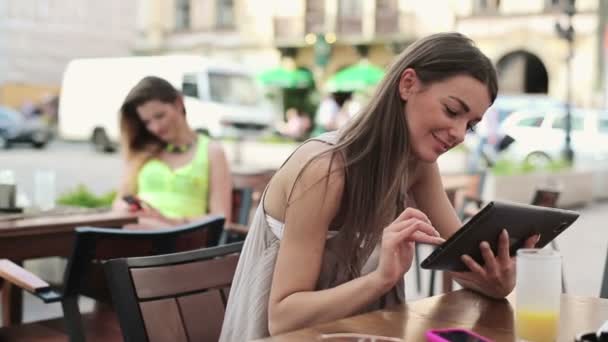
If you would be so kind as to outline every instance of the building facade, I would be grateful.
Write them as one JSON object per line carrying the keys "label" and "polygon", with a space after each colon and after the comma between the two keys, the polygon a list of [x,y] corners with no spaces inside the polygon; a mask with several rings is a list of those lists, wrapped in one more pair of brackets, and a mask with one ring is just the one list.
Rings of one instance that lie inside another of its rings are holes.
{"label": "building facade", "polygon": [[[476,0],[467,2],[454,2],[454,29],[470,36],[495,63],[499,72],[501,93],[536,93],[547,94],[558,99],[567,100],[569,85],[571,92],[570,98],[573,104],[581,106],[602,106],[605,100],[605,66],[606,60],[604,43],[605,19],[607,14],[605,1],[595,0],[501,0]],[[570,24],[573,29],[573,39],[571,45],[566,36]],[[573,9],[570,20],[567,13],[569,8]]]}
{"label": "building facade", "polygon": [[[286,59],[294,60],[297,66],[312,70],[320,68],[323,76],[331,75],[341,68],[355,63],[365,56],[374,64],[386,66],[401,49],[418,37],[434,30],[445,30],[452,27],[452,17],[449,7],[442,7],[443,0],[429,0],[422,4],[413,1],[397,0],[290,0],[151,0],[139,4],[137,52],[143,54],[186,52],[230,59],[254,67],[260,71],[277,65]],[[321,48],[325,48],[326,57],[319,57]]]}
{"label": "building facade", "polygon": [[135,29],[136,3],[132,1],[114,0],[99,1],[95,0],[1,0],[0,5],[0,103],[17,108],[25,102],[38,102],[43,95],[57,93],[60,87],[63,72],[68,62],[73,58],[115,56],[123,56],[132,54],[132,45],[135,39]]}
{"label": "building facade", "polygon": [[137,17],[137,38],[135,42],[135,50],[136,54],[149,55],[176,53],[191,53],[230,60],[257,68],[267,67],[277,63],[279,54],[272,39],[272,22],[273,4],[267,0],[139,0],[138,4]]}
{"label": "building facade", "polygon": [[[287,60],[293,65],[311,70],[321,75],[321,81],[343,68],[366,58],[373,64],[386,67],[403,48],[416,39],[435,32],[456,31],[469,35],[496,64],[498,68],[502,93],[542,93],[564,100],[567,96],[567,85],[572,85],[571,100],[579,106],[600,106],[605,99],[606,61],[603,43],[608,4],[599,0],[577,0],[572,18],[574,37],[572,45],[556,30],[556,22],[565,30],[568,26],[568,17],[565,12],[572,0],[428,0],[424,1],[398,0],[150,0],[138,2],[138,33],[135,52],[143,54],[186,52],[230,59],[250,66],[259,71],[278,65]],[[571,73],[568,72],[568,59],[571,54]]]}

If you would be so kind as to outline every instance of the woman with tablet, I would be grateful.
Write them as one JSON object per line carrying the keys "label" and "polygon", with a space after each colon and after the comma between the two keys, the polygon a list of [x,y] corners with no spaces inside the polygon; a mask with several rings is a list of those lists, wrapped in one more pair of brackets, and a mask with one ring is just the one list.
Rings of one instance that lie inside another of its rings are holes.
{"label": "woman with tablet", "polygon": [[[461,224],[444,191],[436,161],[439,156],[463,141],[466,131],[472,129],[495,99],[497,92],[496,72],[489,59],[466,37],[457,33],[441,33],[424,38],[412,44],[396,58],[368,104],[342,129],[310,140],[302,144],[277,172],[267,187],[249,231],[232,286],[222,332],[221,341],[248,340],[268,336],[331,321],[404,301],[404,275],[411,267],[415,243],[440,244],[458,230]],[[456,279],[464,286],[496,298],[503,298],[513,289],[515,281],[514,261],[509,256],[509,238],[503,233],[496,256],[485,242],[480,247],[486,263],[483,267],[467,256],[462,258],[471,271],[455,274]],[[530,237],[525,243],[531,248],[538,237]],[[415,201],[417,209],[407,206]]]}

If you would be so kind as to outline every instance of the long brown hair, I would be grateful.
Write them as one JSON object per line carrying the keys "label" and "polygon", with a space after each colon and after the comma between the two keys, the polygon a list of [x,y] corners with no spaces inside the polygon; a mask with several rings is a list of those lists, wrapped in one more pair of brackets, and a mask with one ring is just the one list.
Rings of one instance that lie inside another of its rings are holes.
{"label": "long brown hair", "polygon": [[[182,98],[180,92],[176,89],[167,81],[161,78],[153,76],[147,76],[141,80],[130,90],[122,104],[120,110],[120,120],[121,142],[128,164],[132,167],[128,171],[127,177],[123,186],[123,193],[134,194],[136,191],[136,180],[139,170],[144,163],[158,154],[166,145],[166,143],[151,133],[140,118],[137,112],[137,107],[151,100],[156,100],[166,103],[174,103]],[[185,109],[182,102],[183,112],[185,116]]]}
{"label": "long brown hair", "polygon": [[[332,160],[339,155],[344,161],[345,184],[339,211],[340,223],[340,261],[343,265],[344,274],[334,275],[342,282],[359,276],[362,266],[380,240],[384,228],[403,210],[408,173],[415,165],[410,164],[415,160],[411,157],[407,121],[403,111],[405,103],[399,95],[398,87],[403,70],[413,68],[424,86],[458,75],[468,75],[480,81],[487,86],[491,102],[495,100],[498,90],[496,72],[490,60],[474,45],[473,41],[459,33],[439,33],[416,41],[403,51],[389,68],[370,101],[339,133],[338,141],[334,146],[311,160],[329,155]],[[309,162],[304,165],[303,170],[308,166]]]}

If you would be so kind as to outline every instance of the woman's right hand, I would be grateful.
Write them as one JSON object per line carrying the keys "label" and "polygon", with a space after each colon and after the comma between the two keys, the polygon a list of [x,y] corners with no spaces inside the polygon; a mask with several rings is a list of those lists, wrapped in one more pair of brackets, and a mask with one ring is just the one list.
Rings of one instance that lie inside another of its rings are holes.
{"label": "woman's right hand", "polygon": [[381,246],[380,259],[378,267],[375,272],[381,284],[389,288],[393,286],[408,271],[411,266],[414,254],[415,242],[438,245],[445,241],[433,226],[427,216],[422,212],[413,208],[407,208],[401,213],[397,219],[384,229],[382,237]]}

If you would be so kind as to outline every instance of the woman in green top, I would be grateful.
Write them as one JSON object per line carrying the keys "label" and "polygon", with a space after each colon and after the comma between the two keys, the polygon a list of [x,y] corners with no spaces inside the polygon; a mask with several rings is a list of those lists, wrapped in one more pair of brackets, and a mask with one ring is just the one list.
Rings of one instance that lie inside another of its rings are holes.
{"label": "woman in green top", "polygon": [[170,83],[161,78],[150,76],[141,80],[127,95],[120,109],[121,144],[126,158],[125,173],[120,190],[114,205],[116,210],[129,210],[129,204],[122,199],[128,195],[133,196],[142,201],[142,208],[136,212],[139,217],[139,223],[128,228],[160,228],[181,224],[204,217],[209,214],[218,214],[226,217],[226,221],[230,222],[231,195],[232,187],[229,167],[221,144],[204,135],[196,133],[187,123],[183,97]]}

